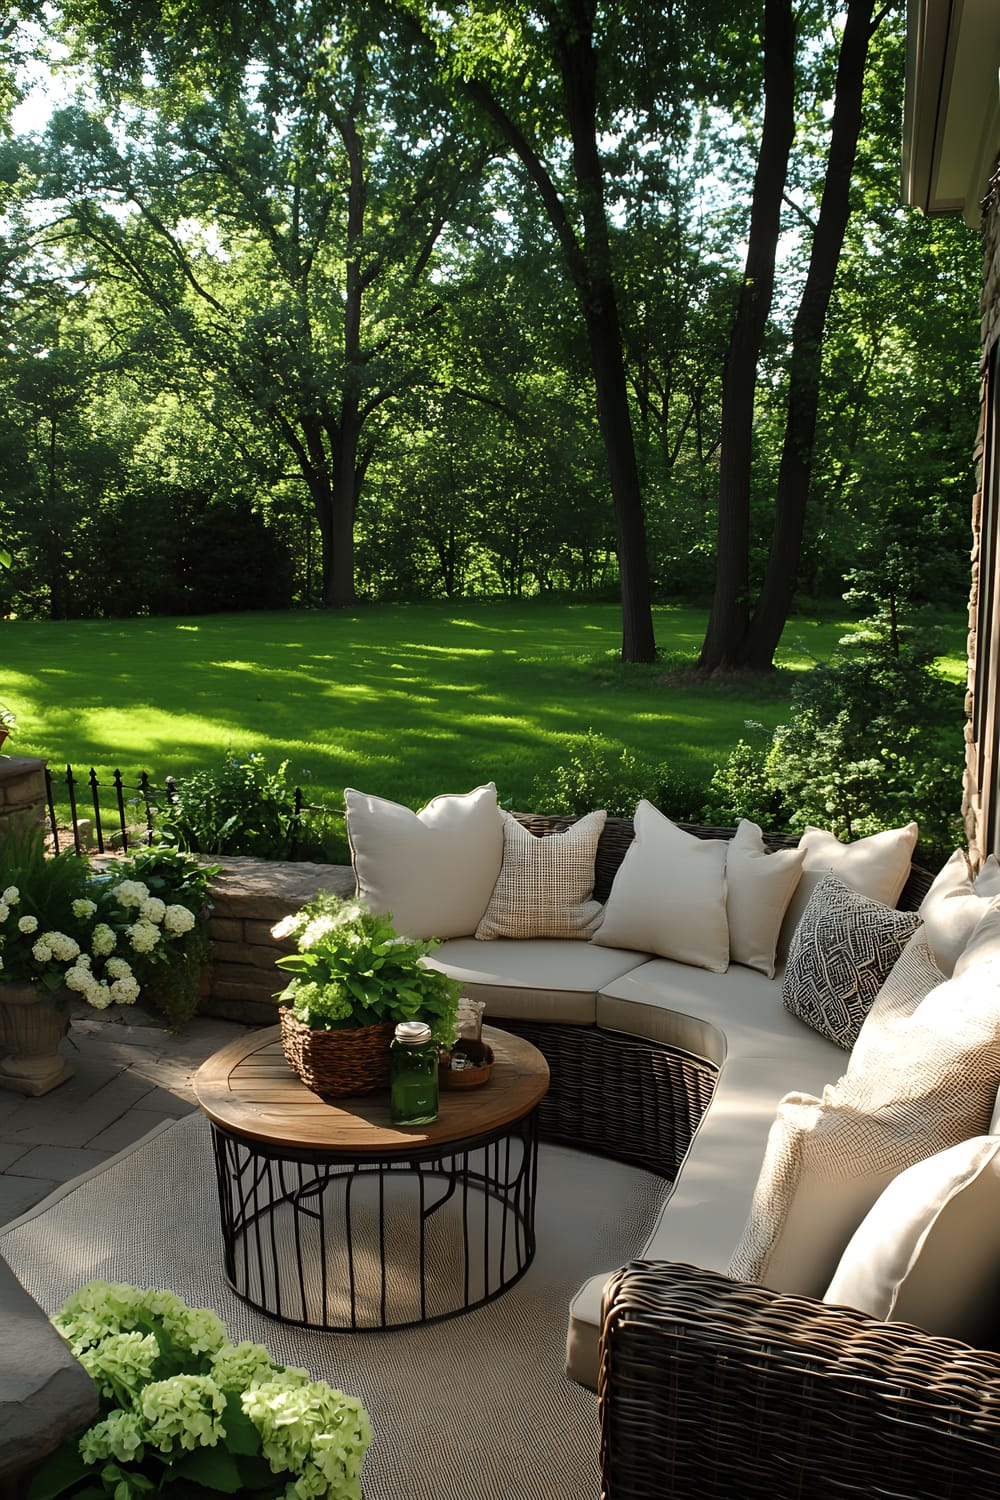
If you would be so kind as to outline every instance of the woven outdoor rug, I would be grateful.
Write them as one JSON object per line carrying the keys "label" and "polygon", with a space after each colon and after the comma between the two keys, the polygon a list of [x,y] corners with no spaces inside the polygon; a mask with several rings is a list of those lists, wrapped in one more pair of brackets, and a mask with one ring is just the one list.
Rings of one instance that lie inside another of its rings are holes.
{"label": "woven outdoor rug", "polygon": [[364,1401],[375,1433],[364,1471],[364,1500],[594,1500],[599,1492],[597,1396],[566,1379],[563,1368],[569,1298],[588,1275],[619,1265],[640,1251],[664,1195],[664,1181],[646,1172],[552,1145],[540,1147],[536,1215],[537,1255],[523,1279],[494,1302],[446,1322],[398,1331],[338,1335],[291,1327],[250,1309],[231,1292],[224,1278],[209,1125],[199,1113],[164,1128],[53,1196],[0,1233],[0,1251],[29,1292],[50,1314],[79,1286],[94,1278],[170,1289],[191,1304],[215,1308],[234,1339],[262,1342],[279,1362],[300,1366]]}

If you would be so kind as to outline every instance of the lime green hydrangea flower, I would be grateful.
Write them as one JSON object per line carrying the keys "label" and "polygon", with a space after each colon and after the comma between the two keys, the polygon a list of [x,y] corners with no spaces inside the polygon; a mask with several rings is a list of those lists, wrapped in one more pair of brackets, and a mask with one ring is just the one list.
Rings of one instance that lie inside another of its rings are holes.
{"label": "lime green hydrangea flower", "polygon": [[140,1396],[140,1413],[144,1421],[146,1441],[164,1453],[171,1453],[177,1444],[182,1450],[193,1450],[199,1447],[214,1447],[225,1434],[221,1419],[226,1407],[225,1394],[211,1376],[182,1374],[148,1385]]}
{"label": "lime green hydrangea flower", "polygon": [[107,1335],[97,1344],[81,1350],[78,1357],[104,1396],[113,1397],[125,1392],[136,1394],[152,1379],[156,1362],[159,1356],[159,1346],[154,1335],[133,1330]]}

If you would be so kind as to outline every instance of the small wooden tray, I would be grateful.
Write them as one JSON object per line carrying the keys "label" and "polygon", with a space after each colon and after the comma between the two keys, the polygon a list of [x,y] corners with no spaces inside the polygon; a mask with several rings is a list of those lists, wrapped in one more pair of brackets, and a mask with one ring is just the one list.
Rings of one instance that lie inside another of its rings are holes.
{"label": "small wooden tray", "polygon": [[455,1070],[450,1067],[451,1052],[443,1054],[439,1071],[439,1084],[441,1088],[450,1090],[469,1089],[481,1086],[488,1082],[493,1070],[494,1056],[491,1048],[484,1043],[459,1042],[453,1050],[465,1053],[478,1063],[477,1067]]}

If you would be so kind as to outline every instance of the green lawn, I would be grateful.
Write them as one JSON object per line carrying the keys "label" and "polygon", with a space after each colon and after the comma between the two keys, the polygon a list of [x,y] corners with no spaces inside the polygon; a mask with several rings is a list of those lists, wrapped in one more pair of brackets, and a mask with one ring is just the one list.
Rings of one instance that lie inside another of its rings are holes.
{"label": "green lawn", "polygon": [[[221,761],[226,749],[261,752],[270,767],[287,758],[290,777],[305,788],[339,795],[346,784],[417,806],[439,791],[464,791],[484,780],[495,779],[501,798],[525,806],[535,777],[562,761],[573,741],[591,729],[612,749],[627,747],[645,760],[668,761],[685,774],[707,777],[753,721],[770,729],[783,720],[795,675],[829,654],[849,626],[847,617],[795,618],[784,633],[775,680],[763,684],[677,685],[669,667],[697,655],[706,622],[704,612],[671,607],[656,610],[656,635],[665,664],[641,668],[620,665],[620,614],[616,605],[487,602],[367,606],[348,613],[305,612],[99,622],[0,622],[3,661],[0,698],[19,714],[18,732],[5,749],[48,758],[52,770],[96,768],[102,779],[117,766],[127,779],[146,769],[155,781]],[[960,672],[966,621],[956,615],[949,623],[949,676]]]}

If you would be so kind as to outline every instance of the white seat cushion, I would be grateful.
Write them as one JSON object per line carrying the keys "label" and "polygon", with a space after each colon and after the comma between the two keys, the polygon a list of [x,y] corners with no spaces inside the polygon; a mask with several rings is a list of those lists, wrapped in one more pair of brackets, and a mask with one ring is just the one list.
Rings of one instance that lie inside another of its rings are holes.
{"label": "white seat cushion", "polygon": [[469,937],[446,941],[425,961],[458,979],[464,995],[485,1001],[487,1023],[493,1016],[542,1021],[561,1021],[573,1024],[595,1024],[597,992],[606,984],[647,961],[648,955],[633,951],[599,948],[590,943],[552,939],[502,940],[483,942]]}

